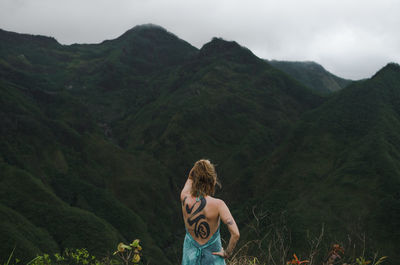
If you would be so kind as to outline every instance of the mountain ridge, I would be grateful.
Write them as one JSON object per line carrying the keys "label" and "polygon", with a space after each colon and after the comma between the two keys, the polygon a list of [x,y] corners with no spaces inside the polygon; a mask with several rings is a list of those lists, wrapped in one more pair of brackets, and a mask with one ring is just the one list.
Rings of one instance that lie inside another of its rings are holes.
{"label": "mountain ridge", "polygon": [[54,37],[39,35],[24,33],[17,33],[12,31],[8,31],[0,28],[0,40],[4,41],[4,42],[16,39],[18,39],[18,41],[24,41],[22,42],[29,41],[35,41],[40,43],[44,43],[61,45]]}
{"label": "mountain ridge", "polygon": [[319,64],[312,61],[282,61],[272,60],[268,62],[274,66],[290,75],[300,82],[304,83],[315,91],[324,95],[332,93],[340,90],[344,88],[350,84],[352,80],[343,79],[327,71],[324,67]]}

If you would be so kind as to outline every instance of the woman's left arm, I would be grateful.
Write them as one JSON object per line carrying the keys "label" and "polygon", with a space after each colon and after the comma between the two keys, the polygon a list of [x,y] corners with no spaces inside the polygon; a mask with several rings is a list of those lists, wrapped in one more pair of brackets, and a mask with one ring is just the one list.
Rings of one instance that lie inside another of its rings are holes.
{"label": "woman's left arm", "polygon": [[221,251],[217,252],[213,252],[214,255],[216,255],[220,256],[224,258],[227,258],[231,256],[240,236],[239,230],[235,221],[230,212],[228,207],[226,205],[222,200],[220,200],[219,207],[219,211],[220,217],[224,224],[226,224],[231,235],[230,238],[228,245],[225,251],[223,248]]}

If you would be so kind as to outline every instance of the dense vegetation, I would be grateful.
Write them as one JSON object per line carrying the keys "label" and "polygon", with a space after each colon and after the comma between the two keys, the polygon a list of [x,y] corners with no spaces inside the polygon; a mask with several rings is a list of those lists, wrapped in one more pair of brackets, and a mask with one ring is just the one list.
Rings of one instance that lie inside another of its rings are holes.
{"label": "dense vegetation", "polygon": [[[344,241],[350,233],[354,237],[365,231],[368,247],[396,258],[395,247],[399,242],[400,201],[399,197],[400,143],[399,137],[400,73],[398,65],[390,64],[368,80],[356,82],[345,88],[347,80],[335,79],[341,90],[323,98],[319,92],[332,88],[322,87],[318,93],[313,85],[279,70],[237,43],[215,38],[199,50],[159,26],[146,25],[133,28],[118,38],[97,44],[63,46],[52,38],[14,33],[0,30],[0,112],[2,124],[0,130],[0,257],[6,257],[16,245],[15,255],[27,261],[41,252],[54,253],[69,248],[87,248],[96,255],[104,254],[118,242],[137,237],[142,238],[145,261],[154,264],[178,264],[184,231],[177,197],[192,163],[203,156],[215,161],[224,188],[216,194],[227,201],[242,230],[243,241],[257,239],[277,224],[291,232],[292,246],[297,251],[307,251],[303,239],[309,234],[317,233],[324,222],[326,228],[327,248],[336,240]],[[304,75],[311,76],[323,84],[326,77],[299,67]],[[283,214],[288,221],[280,224]]]}

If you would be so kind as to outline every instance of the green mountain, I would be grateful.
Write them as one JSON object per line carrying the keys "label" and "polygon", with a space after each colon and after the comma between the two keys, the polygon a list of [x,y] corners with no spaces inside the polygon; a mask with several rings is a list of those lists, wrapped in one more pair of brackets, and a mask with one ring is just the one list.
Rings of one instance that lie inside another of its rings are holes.
{"label": "green mountain", "polygon": [[300,114],[322,103],[322,98],[311,93],[308,89],[253,55],[250,51],[234,42],[229,42],[215,38],[201,48],[197,56],[179,68],[170,82],[165,83],[165,88],[155,101],[148,104],[139,111],[114,124],[116,138],[120,139],[120,145],[130,151],[144,150],[150,153],[172,171],[176,172],[172,183],[177,194],[184,182],[182,178],[195,160],[205,155],[218,162],[222,180],[227,177],[227,185],[230,185],[231,178],[247,167],[251,161],[273,150],[277,145],[293,122],[298,120]]}
{"label": "green mountain", "polygon": [[328,94],[342,89],[349,85],[352,81],[338,77],[334,75],[326,70],[320,65],[314,62],[308,62],[282,61],[272,60],[267,62],[271,63],[270,64],[288,74],[300,82],[306,85],[311,88],[316,92],[323,94]]}
{"label": "green mountain", "polygon": [[[143,26],[135,28],[121,36],[121,41],[107,42],[97,45],[82,45],[62,46],[53,39],[39,36],[24,35],[1,31],[1,45],[0,74],[2,128],[1,135],[1,163],[2,167],[0,201],[5,218],[1,218],[2,226],[2,241],[1,256],[6,256],[16,243],[18,256],[28,258],[41,251],[50,252],[60,248],[85,246],[96,253],[103,254],[112,250],[120,240],[132,240],[137,237],[142,239],[151,256],[147,260],[168,263],[164,251],[168,251],[169,242],[174,235],[170,228],[176,222],[167,218],[178,204],[169,188],[168,180],[169,172],[156,160],[144,152],[128,153],[114,143],[108,123],[111,117],[123,117],[126,111],[134,111],[153,97],[157,90],[146,86],[155,71],[165,71],[164,63],[173,66],[195,49],[163,29],[156,27]],[[124,62],[122,55],[124,44],[131,53],[137,51],[145,40],[153,40],[155,48],[145,53],[140,53],[144,58],[135,57],[134,62]],[[110,65],[121,70],[116,75],[117,86],[109,91],[104,84]],[[171,47],[176,47],[176,56],[170,60],[147,59],[155,50],[172,57]],[[149,66],[147,70],[140,68],[141,73],[135,68],[141,63]],[[138,93],[144,86],[152,91]],[[158,176],[158,172],[162,172],[163,176],[155,179],[150,176]],[[18,229],[25,223],[31,228]],[[163,216],[162,224],[156,218]],[[123,106],[130,104],[122,113]],[[122,82],[125,77],[133,79]],[[146,28],[151,28],[150,33],[146,33]],[[184,55],[183,45],[188,53]],[[131,84],[124,86],[124,82]]]}
{"label": "green mountain", "polygon": [[[398,256],[396,252],[400,236],[399,231],[400,198],[399,194],[400,178],[400,66],[396,64],[388,64],[370,79],[355,83],[337,93],[321,106],[303,116],[284,143],[265,161],[258,176],[253,182],[255,197],[263,201],[266,207],[270,209],[277,206],[287,210],[294,225],[294,237],[303,235],[310,223],[319,228],[324,222],[328,229],[327,234],[336,235],[330,239],[345,242],[349,236],[355,238],[365,233],[365,243],[373,250],[390,255],[394,264]],[[302,241],[297,241],[299,249]],[[363,242],[356,242],[360,246]]]}
{"label": "green mountain", "polygon": [[[194,161],[205,156],[215,162],[224,188],[216,194],[227,201],[242,230],[242,238],[250,240],[256,237],[249,228],[256,220],[252,214],[254,207],[276,213],[287,211],[294,214],[287,224],[293,235],[293,246],[299,249],[306,230],[322,222],[326,223],[329,236],[341,237],[356,224],[351,221],[358,218],[360,226],[376,242],[371,245],[391,255],[398,236],[393,232],[398,222],[398,195],[394,191],[398,184],[398,147],[396,124],[398,115],[398,65],[389,65],[370,80],[356,82],[332,95],[322,97],[309,82],[280,70],[271,63],[256,57],[251,51],[237,43],[215,38],[198,50],[161,27],[153,25],[141,25],[133,28],[116,39],[96,44],[61,45],[53,38],[14,33],[0,30],[0,112],[2,124],[0,131],[0,257],[6,257],[16,244],[16,255],[26,260],[41,252],[53,252],[69,247],[86,247],[99,256],[113,250],[118,242],[140,238],[143,242],[145,262],[152,264],[179,264],[184,233],[178,198],[188,172]],[[311,75],[319,71],[307,70],[303,75]],[[330,75],[326,74],[316,77],[320,81]],[[334,79],[344,86],[346,80]],[[340,226],[333,222],[340,217]],[[386,212],[389,219],[382,219]]]}

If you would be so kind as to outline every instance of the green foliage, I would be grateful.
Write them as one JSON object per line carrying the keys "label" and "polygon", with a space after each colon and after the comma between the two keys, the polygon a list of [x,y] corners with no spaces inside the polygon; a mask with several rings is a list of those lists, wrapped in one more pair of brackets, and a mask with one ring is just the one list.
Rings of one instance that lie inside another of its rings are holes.
{"label": "green foliage", "polygon": [[128,245],[126,245],[122,242],[118,244],[117,250],[112,255],[116,255],[122,260],[123,264],[127,265],[132,264],[137,264],[140,262],[141,258],[141,254],[142,248],[140,244],[140,240],[136,238],[133,242]]}
{"label": "green foliage", "polygon": [[387,257],[385,256],[382,257],[378,259],[378,260],[371,263],[371,261],[370,260],[366,260],[363,256],[359,256],[361,257],[356,258],[356,260],[355,264],[360,265],[365,265],[369,264],[376,265],[383,263],[384,261]]}
{"label": "green foliage", "polygon": [[62,265],[66,264],[71,265],[71,264],[78,265],[98,265],[102,264],[95,256],[91,255],[87,249],[82,248],[80,249],[66,249],[62,254],[56,253],[52,255],[46,254],[40,255],[28,262],[27,265],[54,265],[52,264]]}
{"label": "green foliage", "polygon": [[6,263],[3,264],[5,265],[9,265],[14,253],[15,249],[15,247],[10,254]]}
{"label": "green foliage", "polygon": [[[85,248],[75,249],[71,249],[67,248],[61,253],[56,253],[51,255],[47,254],[38,255],[27,263],[27,265],[67,265],[115,265],[121,264],[121,261],[126,265],[133,264],[139,264],[141,259],[141,255],[142,248],[139,239],[135,239],[131,244],[127,245],[120,243],[117,248],[113,255],[117,255],[120,259],[115,259],[108,254],[103,253],[103,257],[100,261]],[[7,261],[4,265],[18,264],[20,261],[17,257],[12,264],[11,261],[14,257],[14,248],[10,254]]]}
{"label": "green foliage", "polygon": [[36,226],[30,221],[16,211],[1,204],[0,205],[0,237],[2,240],[2,246],[0,254],[0,257],[5,257],[12,251],[12,246],[16,245],[15,254],[21,259],[25,261],[34,256],[42,250],[54,252],[58,251],[58,246],[54,240],[45,229],[40,228]]}

